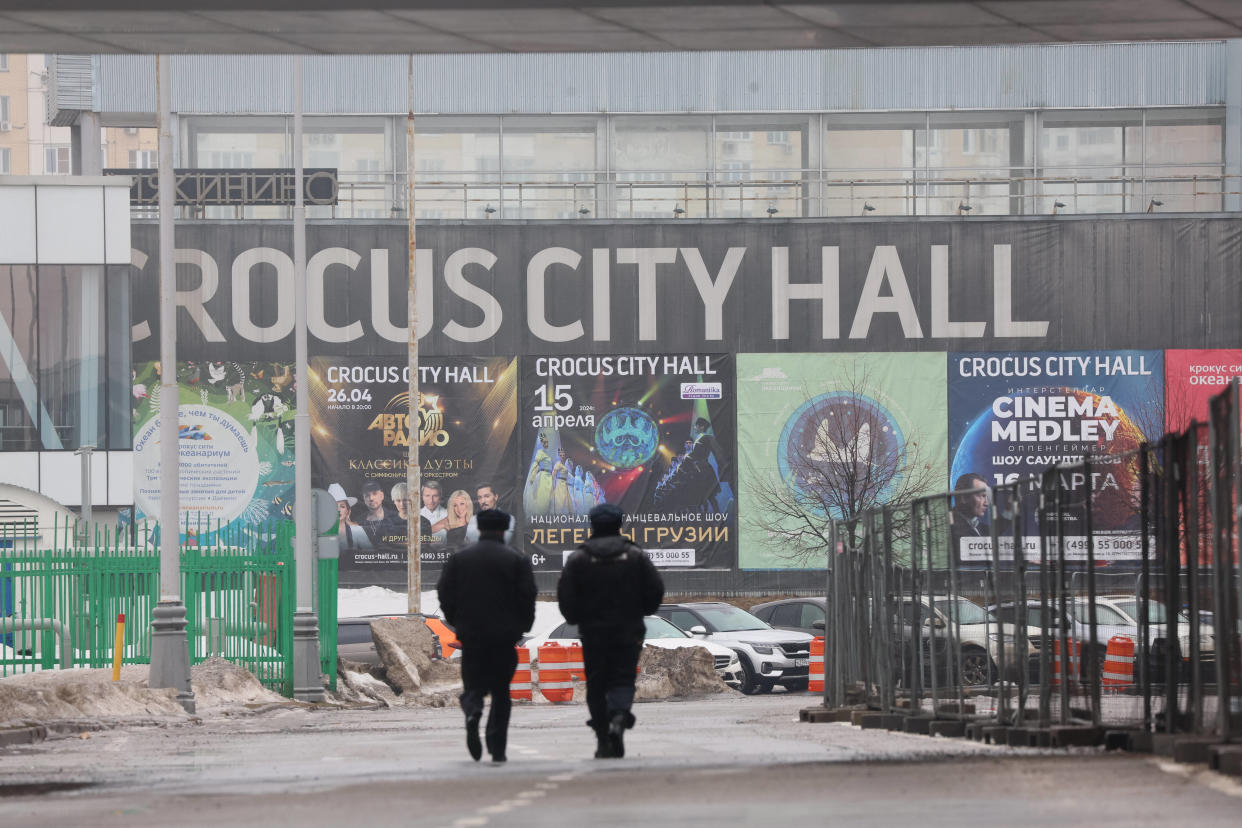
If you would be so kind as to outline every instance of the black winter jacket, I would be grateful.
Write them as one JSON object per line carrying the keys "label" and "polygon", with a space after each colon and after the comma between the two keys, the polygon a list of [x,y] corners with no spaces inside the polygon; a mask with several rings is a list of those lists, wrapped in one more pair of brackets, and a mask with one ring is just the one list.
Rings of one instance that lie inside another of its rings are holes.
{"label": "black winter jacket", "polygon": [[451,555],[445,565],[437,585],[440,606],[445,619],[464,643],[515,643],[533,626],[537,591],[530,559],[500,541],[482,540]]}
{"label": "black winter jacket", "polygon": [[558,586],[559,609],[567,621],[578,625],[583,638],[603,638],[620,641],[641,641],[645,633],[643,617],[656,612],[663,598],[664,586],[658,572],[645,553],[623,535],[592,537],[570,556],[563,569]]}

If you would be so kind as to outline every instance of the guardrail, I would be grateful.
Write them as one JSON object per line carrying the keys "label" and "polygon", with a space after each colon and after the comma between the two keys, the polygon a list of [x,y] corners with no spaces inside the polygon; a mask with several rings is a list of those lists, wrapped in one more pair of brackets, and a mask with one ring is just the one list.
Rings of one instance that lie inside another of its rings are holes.
{"label": "guardrail", "polygon": [[962,733],[966,729],[1008,744],[1039,745],[1102,741],[1112,733],[1141,741],[1157,734],[1192,734],[1225,743],[1242,732],[1242,587],[1238,567],[1242,488],[1239,379],[1212,401],[1210,420],[1125,453],[1050,467],[1043,474],[993,487],[985,515],[976,523],[968,505],[978,488],[934,495],[833,522],[829,560],[826,707],[860,704],[884,717],[885,723],[918,732]]}
{"label": "guardrail", "polygon": [[[463,170],[420,174],[416,181],[416,216],[425,219],[485,220],[490,219],[572,220],[590,218],[672,218],[902,216],[925,215],[1062,215],[1160,211],[1173,212],[1221,211],[1227,196],[1242,195],[1242,176],[1223,175],[1219,164],[1150,164],[1145,165],[1081,165],[1066,169],[1018,167],[982,168],[797,168],[754,170],[636,170],[527,171],[500,174]],[[339,201],[333,206],[308,206],[308,217],[359,220],[403,217],[406,209],[405,173],[339,171]],[[181,209],[183,218],[290,218],[290,207],[211,207]],[[155,217],[158,208],[134,207],[134,217]]]}

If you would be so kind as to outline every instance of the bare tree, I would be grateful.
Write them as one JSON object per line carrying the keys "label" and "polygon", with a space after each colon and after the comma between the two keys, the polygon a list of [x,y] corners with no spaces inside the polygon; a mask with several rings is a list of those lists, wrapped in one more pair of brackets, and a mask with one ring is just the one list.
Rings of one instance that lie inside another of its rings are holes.
{"label": "bare tree", "polygon": [[855,361],[835,379],[832,401],[818,402],[818,396],[804,385],[803,394],[813,411],[814,429],[800,451],[790,451],[784,471],[750,468],[748,523],[765,537],[765,544],[775,556],[799,567],[826,566],[831,520],[854,517],[885,504],[907,502],[943,483],[943,458],[926,457],[920,433],[905,434],[904,440],[895,440],[886,418],[872,406],[878,390],[866,366]]}

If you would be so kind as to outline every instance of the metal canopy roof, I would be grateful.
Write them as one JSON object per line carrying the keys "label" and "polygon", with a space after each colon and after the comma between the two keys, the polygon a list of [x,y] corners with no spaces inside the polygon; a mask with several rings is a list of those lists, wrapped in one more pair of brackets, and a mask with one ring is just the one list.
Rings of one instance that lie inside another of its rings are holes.
{"label": "metal canopy roof", "polygon": [[0,53],[304,53],[355,54],[668,51],[681,50],[756,50],[887,46],[1236,38],[1242,36],[1242,0],[836,0],[832,2],[740,0],[435,0],[21,0],[0,0]]}

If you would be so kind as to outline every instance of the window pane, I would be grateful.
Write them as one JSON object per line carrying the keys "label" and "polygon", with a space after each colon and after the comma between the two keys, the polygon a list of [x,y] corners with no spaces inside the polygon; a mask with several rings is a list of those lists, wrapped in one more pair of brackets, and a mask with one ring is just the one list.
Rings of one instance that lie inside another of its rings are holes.
{"label": "window pane", "polygon": [[798,125],[766,124],[732,124],[718,121],[715,142],[716,216],[765,217],[771,209],[784,218],[802,216],[803,192],[802,178],[803,132]]}
{"label": "window pane", "polygon": [[337,169],[340,188],[337,206],[307,206],[308,218],[351,218],[384,217],[390,215],[394,196],[392,176],[388,167],[384,133],[381,128],[373,131],[306,131],[303,135],[303,167]]}
{"label": "window pane", "polygon": [[36,450],[39,445],[35,424],[39,401],[34,377],[38,367],[37,358],[36,282],[34,266],[0,266],[0,337],[0,450]]}
{"label": "window pane", "polygon": [[912,211],[914,133],[912,129],[830,129],[825,133],[824,158],[826,188],[825,197],[825,211],[829,216],[871,214],[886,215],[909,215]]}
{"label": "window pane", "polygon": [[930,168],[929,180],[925,189],[926,198],[919,204],[919,213],[931,215],[952,215],[960,212],[971,215],[1004,215],[1010,213],[1009,159],[1010,131],[1008,126],[987,125],[971,126],[938,126],[933,118],[931,131],[917,130],[915,137],[915,164],[919,171],[924,167]]}
{"label": "window pane", "polygon": [[1157,208],[1163,211],[1218,211],[1223,209],[1222,183],[1224,144],[1222,122],[1205,120],[1184,122],[1164,121],[1158,116],[1149,115],[1147,124],[1145,152],[1149,196],[1164,203]]}
{"label": "window pane", "polygon": [[[578,217],[577,211],[583,207],[596,213],[594,178],[596,138],[593,131],[585,130],[560,131],[517,131],[506,129],[502,140],[504,160],[504,180],[506,184],[521,183],[521,187],[505,186],[503,216],[509,218],[565,219]],[[555,186],[560,181],[570,186]]]}
{"label": "window pane", "polygon": [[39,266],[39,383],[40,397],[55,433],[55,438],[45,428],[42,435],[44,449],[75,449],[82,445],[103,446],[104,398],[102,391],[104,299],[102,266],[45,266]]}
{"label": "window pane", "polygon": [[107,355],[106,393],[107,413],[107,448],[111,450],[126,450],[132,448],[132,425],[133,407],[137,405],[140,394],[149,392],[134,388],[131,360],[130,265],[114,265],[107,267],[106,298],[107,302],[106,323]]}
{"label": "window pane", "polygon": [[1039,212],[1052,212],[1055,200],[1067,205],[1057,211],[1064,213],[1115,213],[1137,208],[1133,201],[1141,196],[1141,168],[1130,173],[1125,162],[1141,162],[1141,114],[1127,112],[1108,117],[1099,113],[1048,115],[1040,124],[1038,154],[1042,180]]}
{"label": "window pane", "polygon": [[[416,217],[429,219],[446,218],[487,218],[500,210],[500,195],[498,175],[500,163],[500,139],[498,131],[429,132],[416,134]],[[485,212],[490,207],[493,213]]]}
{"label": "window pane", "polygon": [[[193,132],[193,157],[195,167],[236,169],[259,168],[275,168],[291,166],[291,158],[283,126],[275,126],[270,129],[199,131]],[[285,217],[287,209],[277,206],[248,206],[243,208],[220,206],[203,208],[206,218],[262,218],[273,219]]]}
{"label": "window pane", "polygon": [[705,217],[709,215],[707,175],[708,169],[708,146],[711,125],[708,119],[683,120],[634,118],[615,120],[613,149],[617,183],[615,213],[620,218],[667,218],[682,215]]}

